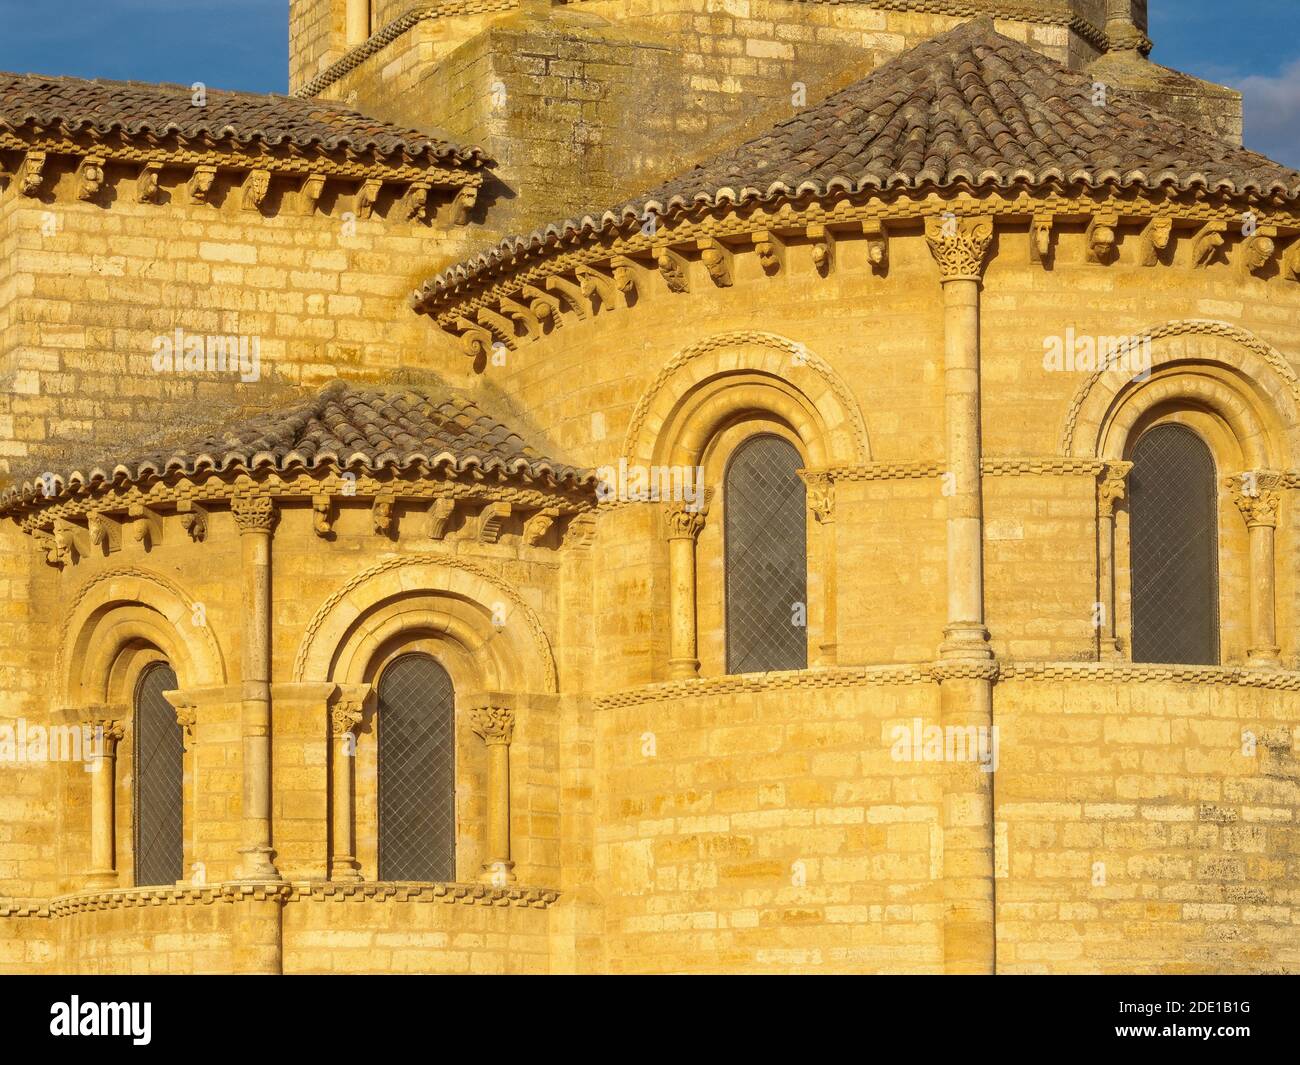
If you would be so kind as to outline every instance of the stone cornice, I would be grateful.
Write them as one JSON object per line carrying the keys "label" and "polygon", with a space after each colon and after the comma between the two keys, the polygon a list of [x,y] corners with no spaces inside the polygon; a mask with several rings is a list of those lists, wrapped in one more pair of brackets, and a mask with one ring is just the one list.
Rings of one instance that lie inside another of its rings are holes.
{"label": "stone cornice", "polygon": [[[547,486],[482,479],[471,474],[448,476],[445,471],[423,476],[390,478],[365,474],[352,475],[305,473],[266,476],[256,482],[256,491],[277,504],[287,502],[310,503],[316,514],[314,525],[318,536],[330,535],[339,507],[355,502],[359,506],[372,505],[377,500],[412,504],[423,513],[401,517],[426,523],[424,532],[440,540],[456,507],[483,504],[507,504],[515,514],[544,513],[553,521],[574,516],[594,508],[596,500],[582,493]],[[39,541],[51,564],[63,564],[74,559],[68,543],[85,548],[75,556],[91,553],[89,525],[92,519],[127,522],[137,510],[162,516],[172,512],[181,516],[188,536],[197,543],[208,537],[209,509],[230,508],[249,492],[248,482],[236,482],[217,475],[201,475],[143,486],[129,485],[93,488],[78,496],[47,503],[38,498],[11,505],[10,513],[25,533]],[[528,542],[533,546],[556,542],[554,537],[533,536]],[[435,522],[433,512],[438,503],[444,506]],[[120,550],[120,539],[108,549]]]}
{"label": "stone cornice", "polygon": [[164,905],[191,906],[248,901],[277,900],[283,902],[370,900],[381,902],[439,902],[452,904],[545,909],[560,898],[559,890],[516,886],[497,887],[484,883],[435,883],[360,881],[355,882],[307,881],[254,883],[226,882],[202,886],[140,887],[76,893],[48,898],[0,899],[0,918],[59,918],[75,914]]}
{"label": "stone cornice", "polygon": [[[312,214],[323,199],[338,213],[350,208],[368,184],[376,196],[387,185],[393,195],[384,197],[386,215],[406,224],[433,219],[440,206],[449,224],[465,224],[459,201],[467,194],[472,202],[483,180],[482,170],[411,161],[393,162],[346,153],[314,154],[289,146],[270,148],[260,144],[152,142],[140,144],[120,135],[98,137],[88,133],[73,136],[42,132],[21,135],[0,129],[0,176],[16,194],[45,202],[53,194],[55,173],[77,171],[79,180],[68,186],[68,199],[107,204],[122,202],[162,204],[161,177],[171,171],[170,203],[213,203],[216,185],[248,211]],[[80,179],[90,164],[99,172],[93,184]],[[341,195],[324,197],[327,182]],[[362,217],[371,217],[368,208],[357,210]],[[437,189],[436,203],[428,194]]]}
{"label": "stone cornice", "polygon": [[[1242,211],[1247,201],[1219,193],[1080,190],[1071,194],[1057,188],[1016,193],[961,190],[941,196],[900,191],[768,207],[752,204],[662,219],[651,233],[635,228],[591,234],[547,249],[524,248],[508,260],[468,264],[463,277],[418,290],[410,299],[413,310],[427,315],[469,355],[481,363],[497,344],[513,350],[554,331],[652,300],[732,285],[739,256],[756,255],[766,277],[777,277],[803,258],[824,277],[846,268],[837,248],[861,241],[868,251],[855,257],[877,272],[888,259],[888,240],[950,223],[960,237],[980,220],[1001,233],[1001,241],[1029,241],[1032,261],[1044,267],[1053,262],[1053,230],[1062,225],[1085,225],[1090,235],[1088,264],[1103,270],[1121,261],[1113,251],[1122,235],[1138,245],[1155,221],[1169,229],[1157,256],[1138,255],[1134,265],[1160,269],[1181,244],[1200,246],[1207,231],[1219,238],[1212,255],[1261,270],[1278,263],[1266,283],[1300,281],[1300,209],[1253,205],[1258,232],[1268,232],[1272,250],[1266,263],[1258,263],[1260,245],[1242,232]],[[980,227],[980,248],[990,244]],[[995,241],[985,263],[999,253]],[[716,261],[721,248],[725,270]]]}
{"label": "stone cornice", "polygon": [[[931,684],[962,675],[963,663],[925,663],[817,668],[807,670],[724,676],[663,682],[591,697],[594,710],[603,711],[677,700],[788,690],[847,689],[886,685]],[[1171,683],[1300,691],[1300,672],[1235,666],[1187,666],[1129,663],[1065,662],[1001,660],[973,663],[967,673],[1002,683],[1013,681],[1036,682],[1093,682],[1111,684]]]}

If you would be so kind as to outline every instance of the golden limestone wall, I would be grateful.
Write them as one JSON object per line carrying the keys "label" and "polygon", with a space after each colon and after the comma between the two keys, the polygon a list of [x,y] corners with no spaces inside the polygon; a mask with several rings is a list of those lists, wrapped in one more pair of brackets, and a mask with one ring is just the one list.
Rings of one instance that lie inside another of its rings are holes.
{"label": "golden limestone wall", "polygon": [[[163,172],[162,187],[170,202],[160,205],[134,203],[134,176],[109,169],[108,180],[117,191],[111,206],[77,201],[70,169],[46,182],[54,191],[45,201],[17,196],[12,185],[2,196],[6,242],[12,250],[5,267],[16,279],[0,287],[0,370],[8,384],[12,432],[0,444],[0,473],[18,462],[29,471],[44,455],[91,451],[100,458],[145,426],[191,427],[200,412],[282,396],[275,385],[317,385],[336,376],[378,378],[415,356],[428,337],[404,305],[409,292],[434,264],[463,256],[476,239],[463,228],[405,221],[388,191],[370,218],[357,217],[354,186],[328,184],[320,209],[308,212],[293,189],[273,183],[265,210],[243,210],[239,191],[221,174],[208,203],[190,203],[180,173]],[[261,361],[260,388],[237,389],[239,374],[157,373],[151,365],[156,337],[172,338],[179,327],[188,335],[257,338]]]}
{"label": "golden limestone wall", "polygon": [[[593,898],[604,903],[598,963],[613,970],[940,971],[945,956],[929,862],[943,869],[943,843],[925,835],[945,804],[938,767],[892,760],[894,728],[942,720],[929,669],[944,623],[942,332],[936,271],[918,231],[895,227],[884,274],[869,268],[865,240],[840,239],[831,276],[818,276],[807,244],[792,243],[778,276],[766,277],[751,253],[732,257],[730,286],[715,287],[699,262],[688,264],[689,293],[671,293],[657,272],[638,269],[636,305],[576,319],[486,365],[484,386],[503,389],[578,461],[598,467],[645,454],[673,429],[674,406],[720,373],[767,372],[814,396],[827,423],[845,393],[863,414],[871,455],[857,475],[836,481],[837,675],[722,678],[719,533],[711,513],[697,542],[700,682],[664,685],[670,655],[668,561],[662,506],[623,502],[601,514],[590,570],[595,666],[581,681],[594,696],[596,808]],[[1236,257],[1194,268],[1189,241],[1178,241],[1167,265],[1140,267],[1137,239],[1124,238],[1116,264],[1088,263],[1082,222],[1057,226],[1050,268],[1030,262],[1027,226],[1002,228],[982,292],[985,548],[988,621],[1003,677],[994,688],[994,720],[1000,731],[994,824],[1000,971],[1293,971],[1298,808],[1296,674],[1244,674],[1252,594],[1245,524],[1226,487],[1220,494],[1222,669],[1174,671],[1096,665],[1097,533],[1097,464],[1089,459],[1098,395],[1131,376],[1044,367],[1050,337],[1144,335],[1158,378],[1216,372],[1249,384],[1279,465],[1295,454],[1299,287],[1277,274],[1246,275]],[[1300,664],[1289,494],[1277,534],[1278,634],[1286,670]],[[810,515],[810,645],[824,638],[825,570],[813,546],[822,534]],[[1223,479],[1251,463],[1243,450],[1187,415],[1210,438]],[[1119,633],[1127,636],[1127,533],[1120,520]],[[871,663],[919,663],[920,674],[841,677]],[[740,425],[764,424],[756,399]],[[794,861],[808,880],[792,883]]]}

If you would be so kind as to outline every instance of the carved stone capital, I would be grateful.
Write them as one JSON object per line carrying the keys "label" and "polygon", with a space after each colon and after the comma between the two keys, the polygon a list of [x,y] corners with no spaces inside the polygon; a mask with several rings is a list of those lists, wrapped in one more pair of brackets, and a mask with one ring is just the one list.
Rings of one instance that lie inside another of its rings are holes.
{"label": "carved stone capital", "polygon": [[1105,463],[1098,484],[1098,507],[1100,516],[1104,518],[1113,517],[1115,504],[1126,497],[1127,478],[1133,467],[1133,462],[1118,461]]}
{"label": "carved stone capital", "polygon": [[805,470],[801,472],[806,485],[806,494],[807,504],[817,522],[824,524],[831,522],[834,517],[834,483],[826,473]]}
{"label": "carved stone capital", "polygon": [[488,746],[511,744],[515,719],[512,708],[493,702],[473,705],[470,711],[470,725],[473,732]]}
{"label": "carved stone capital", "polygon": [[668,539],[696,539],[705,525],[705,512],[686,503],[673,503],[665,510],[665,518]]}
{"label": "carved stone capital", "polygon": [[258,494],[234,496],[231,502],[231,512],[241,533],[269,532],[273,529],[276,518],[274,503],[270,496]]}
{"label": "carved stone capital", "polygon": [[993,220],[989,216],[964,217],[948,214],[928,217],[925,224],[925,236],[931,252],[939,267],[943,281],[980,280],[994,233]]}
{"label": "carved stone capital", "polygon": [[1233,493],[1233,500],[1246,522],[1248,528],[1263,527],[1275,528],[1281,500],[1281,488],[1285,479],[1283,475],[1275,471],[1260,470],[1244,472],[1228,479],[1228,484]]}
{"label": "carved stone capital", "polygon": [[354,732],[363,720],[363,701],[353,698],[341,698],[330,706],[330,720],[331,734],[336,737],[341,737]]}
{"label": "carved stone capital", "polygon": [[96,740],[101,737],[105,744],[114,744],[123,739],[125,732],[125,723],[129,715],[129,707],[118,704],[92,704],[81,710],[77,715],[83,724],[97,733]]}

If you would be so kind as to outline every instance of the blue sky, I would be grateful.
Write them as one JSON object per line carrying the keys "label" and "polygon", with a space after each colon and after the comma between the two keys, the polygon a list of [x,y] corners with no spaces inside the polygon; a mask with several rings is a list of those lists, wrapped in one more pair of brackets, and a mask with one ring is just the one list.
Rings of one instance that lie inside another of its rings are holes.
{"label": "blue sky", "polygon": [[[286,91],[288,0],[0,0],[0,69],[182,83],[201,81],[213,87],[282,92]],[[1246,139],[1248,146],[1300,168],[1300,0],[1150,0],[1156,62],[1241,89],[1246,95]]]}

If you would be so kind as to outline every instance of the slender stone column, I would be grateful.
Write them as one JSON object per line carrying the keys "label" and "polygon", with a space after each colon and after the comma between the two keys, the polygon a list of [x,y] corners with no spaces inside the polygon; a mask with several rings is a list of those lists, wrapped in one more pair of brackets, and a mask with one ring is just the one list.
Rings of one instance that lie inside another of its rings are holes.
{"label": "slender stone column", "polygon": [[115,857],[115,795],[117,747],[124,734],[124,723],[128,709],[123,706],[98,706],[89,708],[83,717],[83,726],[91,731],[94,757],[91,785],[91,813],[90,868],[86,878],[86,887],[92,889],[105,889],[119,886]]}
{"label": "slender stone column", "polygon": [[984,260],[994,233],[990,218],[959,218],[952,215],[927,219],[926,238],[940,268],[945,310],[945,421],[947,453],[943,491],[947,502],[948,580],[948,617],[940,658],[991,658],[985,625],[983,592],[980,409],[980,283]]}
{"label": "slender stone column", "polygon": [[509,754],[514,725],[514,712],[497,696],[477,704],[470,709],[471,728],[487,747],[489,760],[488,775],[488,857],[483,866],[481,880],[500,886],[514,880],[510,840],[510,785]]}
{"label": "slender stone column", "polygon": [[823,610],[819,665],[834,665],[837,660],[837,553],[835,517],[834,483],[827,473],[812,471],[801,471],[807,486],[807,502],[814,519],[821,528],[822,556],[821,563]]}
{"label": "slender stone column", "polygon": [[1234,491],[1234,501],[1247,524],[1250,549],[1251,620],[1251,644],[1247,653],[1249,664],[1262,668],[1281,668],[1281,657],[1276,635],[1275,540],[1282,476],[1274,471],[1249,471],[1228,480]]}
{"label": "slender stone column", "polygon": [[239,880],[277,880],[281,877],[273,862],[271,842],[270,717],[271,538],[276,516],[271,497],[263,495],[245,495],[232,499],[232,513],[240,531],[242,556],[244,629],[242,650],[241,725],[243,758],[242,817]]}
{"label": "slender stone column", "polygon": [[[974,729],[976,735],[993,736],[993,686],[997,673],[985,622],[983,588],[983,534],[980,417],[980,291],[983,266],[994,234],[991,217],[959,217],[951,213],[926,220],[926,240],[940,269],[945,319],[944,344],[946,467],[941,490],[946,500],[948,615],[934,675],[939,685],[940,711],[944,728]],[[967,760],[943,766],[944,807],[942,816],[945,972],[990,974],[996,970],[993,772]]]}
{"label": "slender stone column", "polygon": [[705,522],[704,512],[687,504],[677,503],[670,506],[666,513],[669,547],[670,587],[670,615],[671,619],[669,676],[672,680],[698,677],[699,669],[697,634],[696,571],[696,542]]}
{"label": "slender stone column", "polygon": [[371,0],[346,0],[345,17],[345,36],[347,48],[353,48],[367,40],[370,35],[371,23]]}
{"label": "slender stone column", "polygon": [[1115,503],[1125,498],[1127,477],[1132,468],[1132,462],[1113,461],[1105,463],[1097,489],[1098,511],[1098,608],[1100,616],[1095,618],[1098,642],[1098,654],[1100,660],[1116,660],[1125,658],[1119,642],[1116,625],[1115,528]]}
{"label": "slender stone column", "polygon": [[354,773],[357,729],[363,720],[364,703],[369,691],[368,687],[361,692],[343,691],[330,708],[332,774],[331,779],[333,816],[332,825],[332,851],[329,864],[329,880],[363,880],[356,854],[355,837],[355,778]]}

